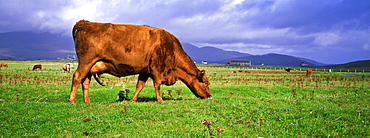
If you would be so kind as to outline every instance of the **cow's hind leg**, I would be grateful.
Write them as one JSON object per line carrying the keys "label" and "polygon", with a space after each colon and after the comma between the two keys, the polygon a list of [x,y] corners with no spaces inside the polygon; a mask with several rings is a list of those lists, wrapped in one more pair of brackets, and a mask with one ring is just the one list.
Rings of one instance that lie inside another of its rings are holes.
{"label": "cow's hind leg", "polygon": [[132,101],[136,101],[138,100],[138,96],[140,92],[143,88],[145,85],[145,84],[149,77],[149,75],[145,74],[139,74],[138,79],[138,81],[136,87],[135,93],[132,99],[130,100]]}
{"label": "cow's hind leg", "polygon": [[73,104],[76,104],[76,93],[80,84],[84,82],[89,71],[93,64],[91,64],[96,62],[92,62],[90,63],[79,63],[79,65],[74,74],[73,73],[72,85],[70,93],[70,97],[68,101]]}
{"label": "cow's hind leg", "polygon": [[90,104],[90,99],[88,93],[89,88],[91,80],[92,75],[89,73],[88,73],[84,80],[82,84],[83,91],[84,103]]}
{"label": "cow's hind leg", "polygon": [[86,76],[82,77],[82,76],[79,70],[77,69],[75,73],[73,75],[72,81],[72,85],[70,93],[70,97],[68,101],[73,104],[76,104],[76,93],[81,82],[82,82],[82,78],[83,78]]}

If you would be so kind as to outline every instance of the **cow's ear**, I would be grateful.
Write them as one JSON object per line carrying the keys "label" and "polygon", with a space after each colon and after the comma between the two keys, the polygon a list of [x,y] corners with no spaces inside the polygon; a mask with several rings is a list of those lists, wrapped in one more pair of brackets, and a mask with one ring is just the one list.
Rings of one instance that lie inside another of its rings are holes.
{"label": "cow's ear", "polygon": [[200,80],[204,75],[205,77],[205,70],[199,70],[199,71],[197,75],[197,76]]}
{"label": "cow's ear", "polygon": [[205,70],[200,70],[197,76],[197,77],[200,82],[204,82],[203,77],[204,77],[206,73]]}
{"label": "cow's ear", "polygon": [[199,71],[201,72],[201,73],[203,77],[206,73],[206,71],[204,70]]}

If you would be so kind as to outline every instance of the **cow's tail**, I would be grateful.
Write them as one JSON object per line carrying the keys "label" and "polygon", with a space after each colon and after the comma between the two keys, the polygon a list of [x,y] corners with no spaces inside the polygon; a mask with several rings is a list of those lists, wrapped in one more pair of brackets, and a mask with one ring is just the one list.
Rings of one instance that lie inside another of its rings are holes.
{"label": "cow's tail", "polygon": [[100,77],[98,73],[94,73],[93,75],[95,79],[101,86],[105,86],[99,79]]}

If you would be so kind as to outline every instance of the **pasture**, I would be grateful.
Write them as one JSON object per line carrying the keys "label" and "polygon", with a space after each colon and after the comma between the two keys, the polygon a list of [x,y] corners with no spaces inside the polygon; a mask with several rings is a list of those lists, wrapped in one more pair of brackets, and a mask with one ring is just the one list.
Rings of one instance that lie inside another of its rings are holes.
{"label": "pasture", "polygon": [[[77,105],[72,105],[68,101],[71,84],[72,73],[62,72],[62,63],[42,62],[25,62],[9,61],[9,67],[0,67],[0,137],[143,137],[370,137],[370,115],[370,77],[341,75],[334,72],[320,72],[314,71],[311,77],[306,77],[304,71],[296,71],[286,72],[282,70],[247,70],[253,73],[241,73],[238,69],[216,68],[200,68],[206,70],[210,84],[212,99],[203,100],[196,98],[184,84],[179,81],[174,86],[166,86],[162,85],[161,90],[165,102],[156,102],[154,88],[150,79],[140,94],[138,102],[131,102],[123,99],[132,98],[135,88],[137,76],[131,76],[119,78],[104,74],[101,80],[107,86],[101,86],[93,79],[90,91],[91,104],[84,104],[81,87],[77,96]],[[42,64],[42,70],[32,71],[32,67],[37,64]],[[121,91],[130,91],[127,97],[117,96]],[[75,64],[73,71],[77,68]]]}

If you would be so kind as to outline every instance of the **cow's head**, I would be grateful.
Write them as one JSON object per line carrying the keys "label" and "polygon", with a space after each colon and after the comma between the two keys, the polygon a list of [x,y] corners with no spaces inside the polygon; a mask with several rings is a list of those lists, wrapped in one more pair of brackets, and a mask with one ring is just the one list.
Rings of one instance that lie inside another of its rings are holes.
{"label": "cow's head", "polygon": [[207,77],[206,76],[206,71],[204,70],[200,70],[197,75],[198,76],[196,76],[199,82],[199,87],[195,94],[200,98],[204,99],[206,98],[210,98],[211,96],[210,90],[209,87],[209,82]]}

